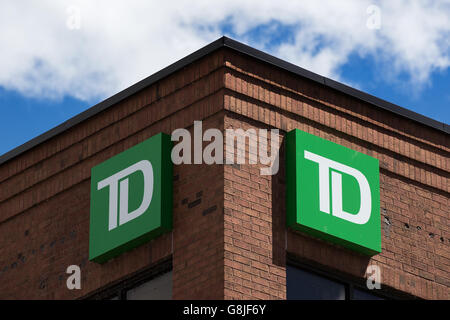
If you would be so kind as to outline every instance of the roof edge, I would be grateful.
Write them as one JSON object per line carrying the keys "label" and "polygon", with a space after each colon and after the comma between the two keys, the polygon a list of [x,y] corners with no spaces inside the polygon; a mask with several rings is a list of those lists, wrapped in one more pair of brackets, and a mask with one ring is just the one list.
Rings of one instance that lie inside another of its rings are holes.
{"label": "roof edge", "polygon": [[450,125],[443,123],[364,92],[351,87],[331,79],[324,77],[242,43],[227,37],[223,36],[200,49],[177,61],[157,72],[97,104],[44,133],[13,149],[0,156],[0,165],[14,158],[80,123],[85,120],[99,113],[158,81],[179,70],[207,55],[223,47],[225,47],[252,57],[256,59],[321,84],[328,87],[403,117],[409,119],[447,134],[450,134]]}
{"label": "roof edge", "polygon": [[53,128],[32,139],[0,156],[0,165],[1,165],[27,151],[42,143],[71,128],[85,120],[94,116],[99,113],[120,102],[132,95],[175,72],[183,68],[199,59],[215,51],[224,46],[224,38],[223,36],[202,48],[175,62],[161,70],[140,81],[104,100]]}
{"label": "roof edge", "polygon": [[334,80],[325,77],[305,69],[281,59],[249,46],[232,39],[224,37],[224,46],[248,55],[272,65],[290,72],[346,94],[373,105],[396,114],[403,117],[444,132],[448,134],[450,133],[450,125],[428,117],[387,101]]}

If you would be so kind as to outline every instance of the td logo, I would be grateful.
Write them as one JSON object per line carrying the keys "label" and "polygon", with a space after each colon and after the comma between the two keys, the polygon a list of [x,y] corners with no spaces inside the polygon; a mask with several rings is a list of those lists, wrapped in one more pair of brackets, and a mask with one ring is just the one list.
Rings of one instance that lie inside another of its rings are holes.
{"label": "td logo", "polygon": [[358,183],[360,191],[360,207],[358,213],[354,214],[349,213],[343,210],[342,205],[342,174],[335,171],[331,171],[331,185],[333,204],[332,210],[333,215],[340,218],[356,224],[365,224],[370,219],[371,211],[371,196],[370,187],[366,178],[361,172],[355,169],[305,150],[304,153],[304,158],[310,160],[319,164],[319,207],[321,212],[330,213],[330,196],[329,191],[330,179],[329,177],[330,169],[338,170],[355,178]]}
{"label": "td logo", "polygon": [[90,225],[89,259],[101,263],[125,251],[135,247],[170,230],[172,226],[172,163],[170,157],[171,142],[170,136],[160,133],[92,168],[91,173],[91,202]]}
{"label": "td logo", "polygon": [[368,255],[372,255],[381,252],[380,206],[379,201],[379,165],[377,159],[296,129],[287,134],[286,141],[287,173],[287,223],[289,227],[346,247]]}
{"label": "td logo", "polygon": [[[108,229],[111,230],[117,227],[117,208],[119,203],[119,210],[120,214],[119,223],[121,225],[142,215],[148,208],[151,202],[153,191],[153,169],[151,163],[147,160],[142,160],[127,168],[103,180],[98,183],[98,190],[109,187],[109,220]],[[129,180],[128,176],[138,171],[142,172],[144,180],[143,191],[143,199],[139,207],[135,210],[129,213]],[[120,180],[120,203],[118,196],[119,182]]]}

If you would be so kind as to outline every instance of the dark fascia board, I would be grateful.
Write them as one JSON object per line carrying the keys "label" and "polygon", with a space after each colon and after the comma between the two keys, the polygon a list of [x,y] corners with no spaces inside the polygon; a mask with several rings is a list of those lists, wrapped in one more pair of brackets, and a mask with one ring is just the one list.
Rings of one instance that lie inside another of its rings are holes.
{"label": "dark fascia board", "polygon": [[363,101],[406,118],[448,134],[450,133],[450,126],[446,124],[417,113],[371,95],[302,68],[227,37],[223,36],[202,48],[144,79],[90,108],[48,131],[12,150],[0,156],[0,165],[67,130],[138,92],[207,55],[223,47],[225,47],[287,71],[356,98]]}
{"label": "dark fascia board", "polygon": [[185,67],[199,59],[223,47],[224,38],[222,37],[189,55],[133,85],[114,95],[88,109],[46,132],[10,151],[0,156],[0,165],[14,158],[40,144],[46,141],[84,121],[92,117],[106,109],[116,104],[130,96],[155,83],[175,72]]}
{"label": "dark fascia board", "polygon": [[450,126],[446,124],[394,104],[341,83],[319,75],[288,62],[280,59],[244,44],[228,38],[224,38],[224,46],[228,47],[264,62],[313,81],[341,92],[373,105],[401,116],[446,133],[450,133]]}

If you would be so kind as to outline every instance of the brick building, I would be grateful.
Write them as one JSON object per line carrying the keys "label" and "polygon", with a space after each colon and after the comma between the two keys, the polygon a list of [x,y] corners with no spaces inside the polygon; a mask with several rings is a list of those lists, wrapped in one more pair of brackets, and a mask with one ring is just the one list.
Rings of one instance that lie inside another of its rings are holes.
{"label": "brick building", "polygon": [[[79,298],[110,299],[127,298],[219,299],[354,298],[395,298],[450,299],[450,275],[449,181],[450,153],[449,126],[315,74],[224,37],[108,99],[53,129],[0,157],[0,299],[74,299]],[[171,134],[176,128],[186,128],[192,132],[194,120],[203,120],[203,129],[254,128],[279,128],[279,170],[276,175],[263,176],[255,164],[182,164],[173,166],[173,230],[101,264],[89,260],[89,239],[91,168],[121,152],[161,132]],[[284,141],[286,133],[296,128],[378,159],[380,168],[381,253],[367,256],[286,227],[286,158]],[[381,289],[368,291],[366,287],[366,270],[369,265],[377,265],[381,273]],[[81,272],[81,290],[67,290],[68,265],[79,265]]]}

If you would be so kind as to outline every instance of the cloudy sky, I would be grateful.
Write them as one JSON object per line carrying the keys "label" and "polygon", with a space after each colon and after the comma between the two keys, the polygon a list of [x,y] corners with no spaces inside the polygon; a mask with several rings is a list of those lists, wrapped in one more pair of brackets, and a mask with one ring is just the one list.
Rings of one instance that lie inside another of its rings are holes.
{"label": "cloudy sky", "polygon": [[228,36],[327,77],[337,80],[442,122],[450,123],[450,0],[426,1],[305,0],[271,1],[262,0],[194,1],[123,1],[32,0],[28,1],[0,1],[0,155],[10,150],[196,50],[223,35]]}

